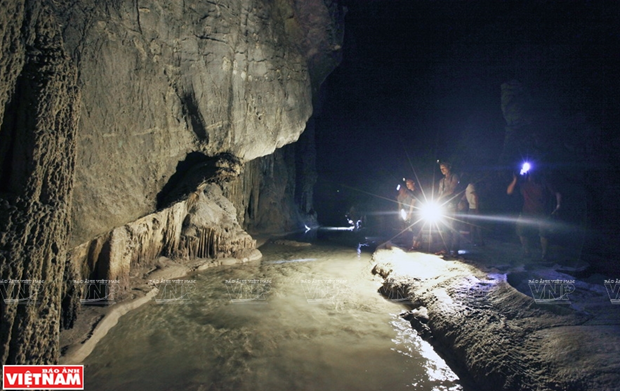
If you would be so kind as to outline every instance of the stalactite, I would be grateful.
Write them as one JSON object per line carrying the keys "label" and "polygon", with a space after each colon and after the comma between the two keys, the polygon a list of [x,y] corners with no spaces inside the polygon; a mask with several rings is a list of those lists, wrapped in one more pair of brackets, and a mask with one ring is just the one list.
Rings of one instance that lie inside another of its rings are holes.
{"label": "stalactite", "polygon": [[210,229],[208,233],[208,246],[209,248],[207,252],[207,256],[213,258],[215,258],[215,248],[216,246],[214,242],[215,238],[216,231],[212,229]]}
{"label": "stalactite", "polygon": [[175,255],[179,257],[198,258],[210,258],[214,259],[232,256],[237,257],[247,252],[255,247],[255,241],[247,235],[240,237],[236,235],[232,235],[219,227],[217,228],[206,227],[199,229],[196,236],[185,236],[181,242],[181,246],[175,251]]}
{"label": "stalactite", "polygon": [[[209,187],[203,192],[199,192],[190,202],[194,205],[188,206],[188,201],[182,201],[166,209],[144,217],[99,237],[74,249],[72,259],[81,275],[76,275],[73,279],[110,279],[119,280],[117,295],[113,299],[121,299],[130,292],[131,285],[130,274],[132,269],[138,268],[142,269],[152,267],[161,254],[178,259],[216,259],[224,257],[234,257],[240,259],[246,258],[255,247],[255,242],[235,221],[234,210],[229,201],[223,197],[219,187]],[[80,291],[66,289],[65,324],[70,324],[76,311],[75,304],[79,303]],[[240,183],[230,190],[232,195],[242,197],[241,186],[246,186]],[[250,177],[257,178],[251,173]]]}
{"label": "stalactite", "polygon": [[204,258],[208,258],[209,254],[206,250],[208,239],[210,229],[204,230],[204,229],[200,231],[200,235],[203,246],[199,255],[199,257]]}
{"label": "stalactite", "polygon": [[162,234],[163,237],[162,242],[162,254],[171,256],[176,253],[180,245],[182,223],[187,213],[187,202],[179,202],[167,210],[165,214],[165,218],[162,224],[164,228]]}

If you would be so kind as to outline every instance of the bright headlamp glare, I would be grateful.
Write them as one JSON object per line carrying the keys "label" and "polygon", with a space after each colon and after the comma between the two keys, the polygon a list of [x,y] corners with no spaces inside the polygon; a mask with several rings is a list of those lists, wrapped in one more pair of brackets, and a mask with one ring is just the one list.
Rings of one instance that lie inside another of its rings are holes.
{"label": "bright headlamp glare", "polygon": [[520,175],[524,175],[528,173],[531,168],[531,164],[528,162],[524,162],[521,169],[520,174]]}
{"label": "bright headlamp glare", "polygon": [[421,205],[420,210],[420,215],[421,219],[427,223],[433,224],[437,224],[442,220],[444,216],[444,212],[443,207],[436,202],[431,200],[432,201],[428,201]]}

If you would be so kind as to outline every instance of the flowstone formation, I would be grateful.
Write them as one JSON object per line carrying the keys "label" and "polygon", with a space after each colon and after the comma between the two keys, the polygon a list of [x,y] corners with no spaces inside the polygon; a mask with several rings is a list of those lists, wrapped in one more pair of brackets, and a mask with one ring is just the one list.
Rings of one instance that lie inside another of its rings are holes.
{"label": "flowstone formation", "polygon": [[191,203],[187,216],[184,220],[181,235],[181,242],[176,250],[176,255],[185,258],[219,258],[230,257],[243,259],[248,257],[256,242],[241,228],[235,218],[235,210],[233,205],[221,194],[221,190],[215,185],[209,185],[203,191],[199,191]]}
{"label": "flowstone formation", "polygon": [[[256,246],[244,229],[273,213],[263,208],[284,197],[291,213],[268,217],[271,227],[285,227],[293,219],[296,178],[274,187],[278,179],[265,177],[287,171],[278,165],[292,160],[268,157],[276,150],[297,140],[311,115],[313,93],[339,61],[344,11],[337,1],[311,0],[223,0],[218,2],[157,0],[127,1],[95,1],[5,0],[0,18],[0,139],[1,180],[0,185],[0,279],[11,282],[0,287],[6,300],[0,301],[0,355],[4,364],[54,364],[59,358],[58,337],[60,326],[72,326],[84,287],[74,282],[92,278],[118,280],[120,297],[130,289],[126,279],[134,266],[147,265],[160,255],[183,257],[243,257]],[[269,188],[286,192],[285,196],[260,194]],[[26,287],[24,280],[39,283]]]}
{"label": "flowstone formation", "polygon": [[[177,182],[170,194],[176,201],[161,210],[117,228],[75,248],[71,252],[67,271],[72,277],[66,281],[67,295],[63,303],[65,325],[70,326],[75,319],[79,302],[89,295],[86,291],[92,284],[77,283],[73,281],[105,281],[102,285],[114,280],[112,290],[105,292],[107,300],[122,300],[128,298],[131,288],[130,276],[138,271],[147,270],[155,266],[159,256],[165,256],[172,259],[187,259],[204,258],[213,259],[230,258],[247,259],[255,249],[256,241],[242,229],[236,217],[236,208],[222,193],[221,184],[238,175],[241,168],[239,161],[228,155],[223,155],[196,165]],[[96,287],[102,292],[108,287]]]}

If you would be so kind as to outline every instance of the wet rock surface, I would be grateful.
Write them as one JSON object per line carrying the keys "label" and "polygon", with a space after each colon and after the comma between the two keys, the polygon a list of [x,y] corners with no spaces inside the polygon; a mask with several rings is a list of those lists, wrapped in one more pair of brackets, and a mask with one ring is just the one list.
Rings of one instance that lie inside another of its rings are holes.
{"label": "wet rock surface", "polygon": [[377,250],[373,255],[375,264],[372,272],[384,277],[384,284],[380,291],[388,299],[408,302],[412,309],[403,315],[421,335],[432,343],[435,348],[451,365],[459,375],[474,382],[477,389],[492,390],[617,390],[620,385],[620,308],[612,304],[604,285],[610,276],[596,275],[579,278],[558,271],[567,269],[559,264],[544,265],[532,260],[523,260],[518,245],[489,241],[484,249],[476,249],[456,259],[443,259],[438,256],[416,252],[406,252],[397,247]]}

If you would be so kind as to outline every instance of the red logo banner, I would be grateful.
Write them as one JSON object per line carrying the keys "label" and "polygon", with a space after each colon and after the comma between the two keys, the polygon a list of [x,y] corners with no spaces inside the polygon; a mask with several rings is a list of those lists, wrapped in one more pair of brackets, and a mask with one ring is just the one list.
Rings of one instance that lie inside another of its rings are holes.
{"label": "red logo banner", "polygon": [[51,389],[70,390],[84,390],[84,374],[83,365],[3,365],[3,390],[21,390],[25,389],[32,390],[47,390]]}

